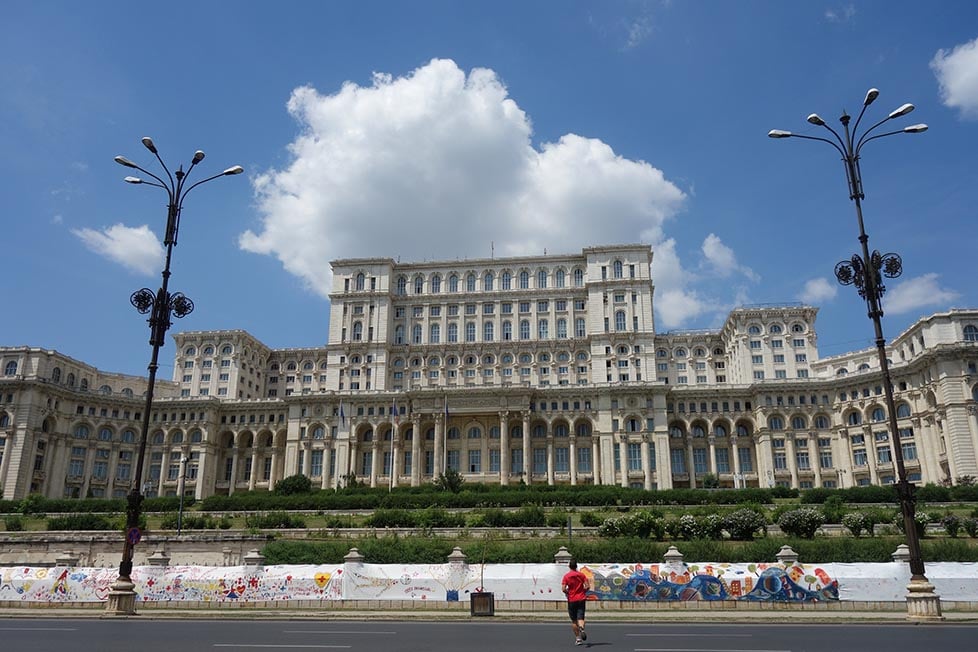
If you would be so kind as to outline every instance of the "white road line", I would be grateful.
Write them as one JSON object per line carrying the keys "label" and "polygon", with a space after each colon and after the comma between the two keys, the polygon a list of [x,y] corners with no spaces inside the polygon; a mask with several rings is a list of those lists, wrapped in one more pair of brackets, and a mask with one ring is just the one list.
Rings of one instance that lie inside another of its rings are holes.
{"label": "white road line", "polygon": [[329,630],[283,630],[283,633],[290,634],[322,634],[345,635],[394,635],[398,632],[392,631],[351,631]]}
{"label": "white road line", "polygon": [[750,638],[754,636],[753,634],[718,634],[696,633],[630,633],[626,636],[633,637],[671,637],[694,638],[705,637],[728,638]]}
{"label": "white road line", "polygon": [[776,650],[755,648],[751,649],[738,649],[716,648],[636,648],[634,652],[793,652],[790,650]]}
{"label": "white road line", "polygon": [[249,648],[306,649],[347,649],[352,647],[351,645],[305,644],[251,644],[229,643],[215,643],[212,647]]}
{"label": "white road line", "polygon": [[0,627],[0,631],[60,631],[64,632],[73,631],[77,631],[77,628],[65,628],[43,627]]}

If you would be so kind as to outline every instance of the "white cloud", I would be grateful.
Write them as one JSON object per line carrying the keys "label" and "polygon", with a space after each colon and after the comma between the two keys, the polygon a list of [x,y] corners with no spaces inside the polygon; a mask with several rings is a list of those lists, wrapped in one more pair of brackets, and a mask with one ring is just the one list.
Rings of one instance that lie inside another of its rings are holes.
{"label": "white cloud", "polygon": [[962,118],[978,119],[978,38],[969,42],[958,45],[950,51],[942,49],[936,53],[930,64],[940,85],[942,101],[947,107],[959,110]]}
{"label": "white cloud", "polygon": [[686,195],[648,162],[625,159],[600,140],[569,134],[536,149],[531,143],[532,125],[493,70],[475,68],[467,75],[451,60],[434,60],[401,78],[376,73],[369,87],[348,82],[335,94],[323,95],[308,86],[294,90],[287,107],[303,131],[289,147],[293,159],[286,167],[259,175],[254,182],[262,225],[241,235],[238,243],[247,251],[276,256],[288,271],[302,279],[312,290],[325,297],[331,289],[330,259],[382,255],[409,261],[447,257],[487,257],[492,240],[499,256],[573,252],[590,245],[642,241],[656,245],[663,240],[662,224],[681,209]]}
{"label": "white cloud", "polygon": [[838,8],[839,9],[827,9],[824,14],[826,19],[830,22],[839,23],[847,23],[855,17],[856,9],[853,4],[849,4]]}
{"label": "white cloud", "polygon": [[884,296],[883,307],[886,312],[892,314],[902,314],[926,307],[938,307],[947,306],[960,296],[957,292],[941,287],[938,282],[938,273],[929,273],[921,276],[909,279],[891,288],[887,288],[887,292]]}
{"label": "white cloud", "polygon": [[73,229],[72,233],[78,237],[88,249],[139,274],[151,275],[159,271],[162,267],[164,255],[163,247],[147,225],[136,228],[128,227],[121,224],[117,224],[100,231],[89,229]]}
{"label": "white cloud", "polygon": [[824,278],[816,278],[806,281],[802,290],[798,297],[804,303],[817,306],[830,300],[834,299],[838,292],[838,288],[836,284]]}
{"label": "white cloud", "polygon": [[651,17],[647,15],[641,15],[627,25],[627,38],[624,49],[632,49],[642,44],[651,34],[653,30]]}
{"label": "white cloud", "polygon": [[750,280],[756,282],[760,277],[750,268],[739,264],[732,249],[723,243],[719,237],[711,232],[705,239],[701,248],[706,262],[719,277],[725,278],[736,272],[741,273]]}

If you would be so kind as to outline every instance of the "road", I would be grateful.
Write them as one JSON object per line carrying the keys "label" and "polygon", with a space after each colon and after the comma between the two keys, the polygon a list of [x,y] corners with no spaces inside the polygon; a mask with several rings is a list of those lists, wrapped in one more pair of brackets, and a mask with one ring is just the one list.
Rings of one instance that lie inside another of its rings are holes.
{"label": "road", "polygon": [[[544,652],[576,649],[569,625],[485,620],[470,622],[309,621],[251,620],[237,617],[217,620],[0,619],[0,646],[3,650],[41,652],[180,652],[348,650],[352,652],[441,652],[458,650],[468,652]],[[735,625],[591,623],[586,648],[599,652],[859,652],[882,650],[889,652],[972,652],[978,648],[978,625],[855,624],[842,622],[822,625],[754,624]]]}

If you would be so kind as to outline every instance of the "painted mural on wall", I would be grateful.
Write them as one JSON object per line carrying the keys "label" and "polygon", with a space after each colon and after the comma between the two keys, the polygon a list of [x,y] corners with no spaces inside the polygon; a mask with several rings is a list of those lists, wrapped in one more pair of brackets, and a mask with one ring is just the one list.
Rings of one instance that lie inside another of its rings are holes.
{"label": "painted mural on wall", "polygon": [[686,600],[730,600],[796,602],[839,601],[839,582],[821,567],[796,563],[789,566],[779,564],[723,564],[665,564],[601,565],[585,567],[582,572],[591,576],[593,589],[590,598],[600,600],[653,601]]}

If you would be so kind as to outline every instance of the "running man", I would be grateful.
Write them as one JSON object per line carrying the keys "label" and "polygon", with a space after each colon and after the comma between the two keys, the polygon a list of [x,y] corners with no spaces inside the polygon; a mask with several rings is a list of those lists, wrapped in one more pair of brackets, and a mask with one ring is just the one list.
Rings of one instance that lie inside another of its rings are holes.
{"label": "running man", "polygon": [[576,639],[576,645],[582,645],[587,638],[585,627],[586,596],[591,587],[587,576],[577,570],[577,560],[571,559],[568,564],[569,571],[562,578],[562,590],[567,597],[568,612],[572,623],[572,629]]}

